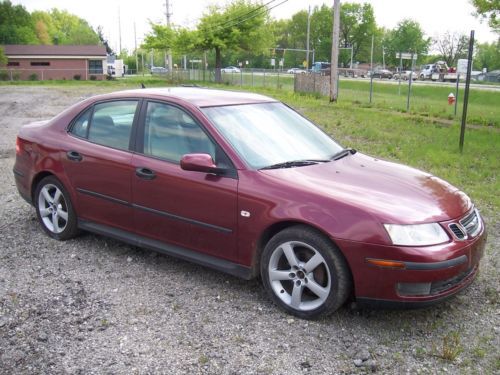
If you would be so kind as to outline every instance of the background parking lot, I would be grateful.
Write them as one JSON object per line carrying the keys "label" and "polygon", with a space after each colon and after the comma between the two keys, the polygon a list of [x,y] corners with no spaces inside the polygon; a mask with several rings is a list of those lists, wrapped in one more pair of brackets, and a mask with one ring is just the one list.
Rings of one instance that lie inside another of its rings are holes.
{"label": "background parking lot", "polygon": [[485,213],[489,228],[489,240],[477,280],[472,286],[452,300],[425,310],[389,311],[358,310],[350,303],[328,318],[316,321],[303,321],[283,313],[268,300],[258,280],[245,281],[205,268],[95,235],[85,234],[68,242],[58,242],[45,236],[36,220],[35,210],[20,198],[15,187],[13,173],[15,137],[20,126],[29,122],[52,117],[68,106],[90,95],[115,90],[105,86],[60,87],[0,86],[0,304],[0,373],[220,373],[224,374],[315,373],[345,374],[377,371],[381,373],[494,373],[500,371],[500,308],[498,266],[500,222],[494,203]]}

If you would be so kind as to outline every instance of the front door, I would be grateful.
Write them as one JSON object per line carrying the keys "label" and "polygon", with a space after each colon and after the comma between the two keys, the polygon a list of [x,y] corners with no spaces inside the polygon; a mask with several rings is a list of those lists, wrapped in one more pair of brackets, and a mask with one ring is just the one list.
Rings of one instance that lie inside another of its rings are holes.
{"label": "front door", "polygon": [[148,102],[145,111],[145,115],[139,131],[144,132],[139,147],[140,152],[132,157],[132,165],[135,170],[132,179],[132,201],[134,209],[135,227],[138,234],[164,242],[177,245],[233,261],[237,260],[236,242],[237,234],[237,183],[236,172],[230,177],[223,177],[205,173],[182,170],[179,163],[182,156],[189,153],[209,153],[219,166],[230,167],[229,160],[198,123],[188,114],[174,105],[156,102]]}

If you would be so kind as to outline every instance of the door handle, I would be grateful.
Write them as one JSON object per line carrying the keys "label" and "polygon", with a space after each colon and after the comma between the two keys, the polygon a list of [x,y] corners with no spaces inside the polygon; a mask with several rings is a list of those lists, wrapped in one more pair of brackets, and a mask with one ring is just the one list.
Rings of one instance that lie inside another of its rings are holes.
{"label": "door handle", "polygon": [[80,162],[83,158],[81,154],[75,151],[68,151],[66,155],[69,160]]}
{"label": "door handle", "polygon": [[147,180],[153,180],[156,176],[155,172],[152,170],[147,168],[141,167],[137,168],[136,169],[136,175],[140,178]]}

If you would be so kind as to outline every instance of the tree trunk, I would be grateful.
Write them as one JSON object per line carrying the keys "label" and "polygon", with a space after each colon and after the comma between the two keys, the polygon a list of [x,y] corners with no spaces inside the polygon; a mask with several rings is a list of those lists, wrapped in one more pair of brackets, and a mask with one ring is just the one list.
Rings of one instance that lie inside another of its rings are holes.
{"label": "tree trunk", "polygon": [[216,54],[215,61],[215,81],[216,83],[220,83],[222,82],[221,75],[221,51],[219,47],[216,47],[215,50]]}

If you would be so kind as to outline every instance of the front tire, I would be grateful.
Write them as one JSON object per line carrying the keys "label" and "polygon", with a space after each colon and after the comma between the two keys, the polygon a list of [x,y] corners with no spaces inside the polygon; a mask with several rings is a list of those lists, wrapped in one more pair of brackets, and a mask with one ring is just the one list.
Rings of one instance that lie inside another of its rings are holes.
{"label": "front tire", "polygon": [[261,263],[261,274],[264,286],[271,299],[284,310],[289,313],[304,319],[310,319],[330,314],[342,306],[351,292],[352,285],[351,276],[348,265],[340,251],[329,239],[314,229],[301,225],[297,225],[286,229],[275,235],[268,243],[263,251]]}
{"label": "front tire", "polygon": [[59,180],[53,176],[47,176],[40,181],[36,188],[34,201],[38,219],[44,231],[52,238],[63,241],[75,237],[78,233],[76,214],[70,199],[69,195]]}

